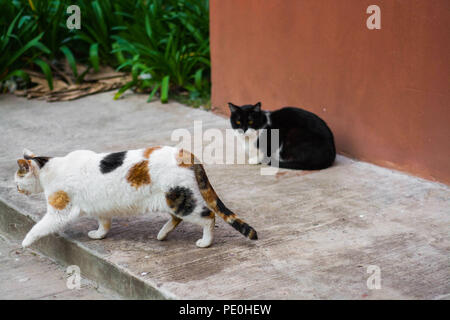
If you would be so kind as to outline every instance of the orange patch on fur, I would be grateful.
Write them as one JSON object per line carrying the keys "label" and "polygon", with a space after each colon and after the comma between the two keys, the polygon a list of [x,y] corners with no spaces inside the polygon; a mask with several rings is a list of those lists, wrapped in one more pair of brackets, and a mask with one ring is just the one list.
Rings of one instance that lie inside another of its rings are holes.
{"label": "orange patch on fur", "polygon": [[31,163],[30,163],[28,159],[28,161],[24,159],[18,159],[17,161],[19,168],[17,172],[18,175],[22,177],[23,176],[29,171]]}
{"label": "orange patch on fur", "polygon": [[204,218],[215,218],[215,213],[212,211],[210,211],[208,216]]}
{"label": "orange patch on fur", "polygon": [[202,164],[195,164],[191,167],[194,171],[198,186],[202,195],[202,196],[206,202],[211,208],[216,208],[217,210],[217,202],[218,196],[209,182]]}
{"label": "orange patch on fur", "polygon": [[150,147],[144,150],[143,156],[148,159],[150,156],[152,152],[161,148],[160,146],[156,146],[154,147]]}
{"label": "orange patch on fur", "polygon": [[29,159],[28,161],[24,159],[18,159],[17,162],[20,167],[23,167],[28,168],[28,167],[30,163]]}
{"label": "orange patch on fur", "polygon": [[226,216],[223,218],[227,223],[231,224],[236,221],[240,224],[241,224],[244,222],[240,219],[235,217],[237,216],[233,213],[233,214]]}
{"label": "orange patch on fur", "polygon": [[67,205],[70,201],[70,199],[66,192],[62,191],[57,191],[49,196],[48,201],[48,202],[51,206],[57,210],[63,210]]}
{"label": "orange patch on fur", "polygon": [[136,189],[146,184],[150,184],[151,180],[148,167],[148,160],[145,160],[138,163],[137,163],[132,167],[129,170],[126,178],[130,185],[136,188]]}
{"label": "orange patch on fur", "polygon": [[202,195],[207,204],[208,204],[213,207],[217,206],[216,205],[217,200],[217,196],[214,190],[211,187],[203,191],[201,190]]}
{"label": "orange patch on fur", "polygon": [[178,154],[176,155],[176,159],[178,166],[186,168],[190,168],[194,165],[195,161],[195,158],[193,154],[188,151],[184,150],[185,149],[180,149]]}
{"label": "orange patch on fur", "polygon": [[104,229],[106,230],[110,230],[111,226],[111,220],[107,220],[106,222],[102,223]]}
{"label": "orange patch on fur", "polygon": [[17,190],[19,193],[26,194],[27,196],[28,193],[23,190],[21,190],[17,185]]}

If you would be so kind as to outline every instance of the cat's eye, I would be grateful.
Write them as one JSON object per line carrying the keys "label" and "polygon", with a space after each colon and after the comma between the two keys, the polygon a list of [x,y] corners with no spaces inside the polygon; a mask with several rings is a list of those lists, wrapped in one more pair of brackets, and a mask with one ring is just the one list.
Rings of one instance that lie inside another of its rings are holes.
{"label": "cat's eye", "polygon": [[253,121],[248,121],[248,124],[251,124],[249,125],[253,124]]}
{"label": "cat's eye", "polygon": [[236,125],[237,123],[238,125],[242,123],[240,121],[236,121]]}

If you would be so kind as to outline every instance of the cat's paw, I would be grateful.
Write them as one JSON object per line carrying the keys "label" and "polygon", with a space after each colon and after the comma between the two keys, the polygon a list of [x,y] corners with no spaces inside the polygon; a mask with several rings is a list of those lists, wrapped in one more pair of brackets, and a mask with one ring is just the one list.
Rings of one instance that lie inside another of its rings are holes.
{"label": "cat's paw", "polygon": [[91,230],[93,231],[89,231],[88,234],[89,238],[96,240],[104,239],[106,237],[106,233],[102,232],[100,232],[97,230]]}
{"label": "cat's paw", "polygon": [[158,234],[157,236],[157,240],[161,241],[165,240],[168,234],[168,233],[163,231],[162,229]]}
{"label": "cat's paw", "polygon": [[22,247],[25,248],[29,247],[33,242],[33,240],[29,237],[25,237],[25,238],[22,242]]}
{"label": "cat's paw", "polygon": [[204,248],[206,248],[210,246],[212,242],[212,241],[205,240],[203,239],[198,239],[196,243],[197,247]]}

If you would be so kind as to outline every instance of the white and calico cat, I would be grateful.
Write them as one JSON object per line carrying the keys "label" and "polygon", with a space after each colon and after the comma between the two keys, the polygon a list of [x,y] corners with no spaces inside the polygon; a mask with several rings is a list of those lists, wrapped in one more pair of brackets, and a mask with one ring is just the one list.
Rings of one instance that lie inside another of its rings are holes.
{"label": "white and calico cat", "polygon": [[15,175],[18,192],[28,194],[44,192],[47,203],[47,213],[28,233],[22,243],[22,247],[27,247],[40,238],[59,230],[71,221],[81,216],[92,217],[98,219],[98,229],[88,232],[89,237],[93,239],[103,239],[110,229],[112,217],[134,215],[154,211],[163,211],[169,213],[171,217],[158,233],[157,240],[163,240],[183,220],[199,225],[203,227],[203,237],[196,242],[197,247],[208,247],[212,244],[215,222],[215,214],[219,215],[229,224],[249,239],[257,240],[257,232],[227,208],[219,198],[210,184],[203,167],[191,153],[174,147],[164,146],[113,153],[97,153],[85,150],[74,151],[63,157],[40,157],[25,149],[23,159],[17,160],[19,168]]}

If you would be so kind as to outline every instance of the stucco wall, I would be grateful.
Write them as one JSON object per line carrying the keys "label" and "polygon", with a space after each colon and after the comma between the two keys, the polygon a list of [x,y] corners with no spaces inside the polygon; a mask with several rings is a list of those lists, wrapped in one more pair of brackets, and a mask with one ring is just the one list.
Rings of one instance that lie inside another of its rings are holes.
{"label": "stucco wall", "polygon": [[[356,158],[450,184],[450,1],[446,0],[253,0],[211,0],[212,104],[215,112],[228,114],[227,101],[238,104],[262,102],[263,109],[277,109],[286,105],[302,107],[316,113],[326,121],[334,132],[338,151]],[[381,30],[368,30],[366,9],[371,3],[381,7]]]}

